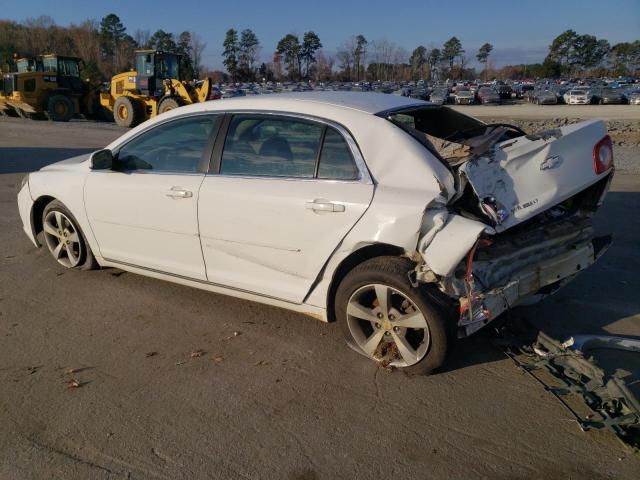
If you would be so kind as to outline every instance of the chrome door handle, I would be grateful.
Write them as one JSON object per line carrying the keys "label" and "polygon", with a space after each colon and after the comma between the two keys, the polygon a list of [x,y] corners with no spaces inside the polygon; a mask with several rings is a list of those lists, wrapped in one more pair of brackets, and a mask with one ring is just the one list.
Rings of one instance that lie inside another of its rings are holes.
{"label": "chrome door handle", "polygon": [[181,188],[182,187],[173,187],[165,194],[169,197],[174,198],[190,198],[194,195],[193,194],[192,192]]}
{"label": "chrome door handle", "polygon": [[339,203],[335,203],[327,201],[323,199],[317,199],[312,202],[306,202],[305,207],[314,211],[319,212],[345,212],[345,205]]}

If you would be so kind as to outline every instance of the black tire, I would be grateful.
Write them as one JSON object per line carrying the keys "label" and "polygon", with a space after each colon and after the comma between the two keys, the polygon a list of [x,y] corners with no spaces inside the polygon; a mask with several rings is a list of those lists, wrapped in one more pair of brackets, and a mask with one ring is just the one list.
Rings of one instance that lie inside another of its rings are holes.
{"label": "black tire", "polygon": [[73,101],[67,96],[61,94],[57,94],[50,97],[47,103],[47,115],[49,119],[53,121],[66,122],[72,119],[76,112]]}
{"label": "black tire", "polygon": [[122,96],[117,98],[114,104],[113,115],[116,124],[122,127],[134,127],[143,122],[144,120],[144,110],[141,102],[128,96]]}
{"label": "black tire", "polygon": [[165,97],[160,103],[158,107],[158,115],[169,111],[178,108],[183,105],[183,103],[180,98],[176,97]]}
{"label": "black tire", "polygon": [[428,375],[441,366],[445,359],[450,340],[453,336],[453,330],[442,307],[438,306],[424,285],[413,287],[409,280],[408,273],[414,266],[413,262],[405,258],[388,256],[382,256],[365,261],[349,272],[341,282],[336,292],[335,305],[335,315],[347,343],[355,350],[369,358],[358,345],[349,328],[347,316],[347,306],[353,294],[361,288],[371,284],[382,284],[393,288],[409,299],[420,311],[425,318],[429,329],[430,343],[425,355],[415,364],[400,368],[405,373],[416,375]]}
{"label": "black tire", "polygon": [[[50,213],[61,212],[70,221],[73,228],[78,235],[79,251],[79,260],[75,266],[62,265],[68,268],[82,270],[90,270],[100,268],[89,246],[85,236],[80,227],[79,224],[73,215],[62,202],[55,200],[45,206],[42,216],[42,224],[45,225],[45,220]],[[45,239],[45,244],[53,255],[49,242]],[[43,235],[48,235],[43,230]],[[59,260],[54,256],[57,262]]]}

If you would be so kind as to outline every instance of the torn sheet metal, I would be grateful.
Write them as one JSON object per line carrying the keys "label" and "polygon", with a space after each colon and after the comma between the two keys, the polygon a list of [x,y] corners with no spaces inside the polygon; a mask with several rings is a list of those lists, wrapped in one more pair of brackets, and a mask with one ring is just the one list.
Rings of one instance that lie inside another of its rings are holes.
{"label": "torn sheet metal", "polygon": [[492,228],[480,222],[457,215],[452,214],[448,218],[445,225],[434,235],[432,240],[424,250],[420,252],[427,265],[434,273],[445,277],[450,276],[458,265],[475,243],[478,237],[483,231],[491,234],[496,233]]}
{"label": "torn sheet metal", "polygon": [[[640,448],[640,403],[627,386],[622,374],[617,370],[612,374],[607,373],[598,365],[593,357],[586,357],[583,353],[564,346],[567,342],[561,343],[539,330],[532,341],[532,328],[520,322],[515,322],[497,331],[499,336],[495,341],[516,364],[540,383],[569,410],[582,430],[587,431],[591,429],[606,429],[611,431],[627,444],[635,448]],[[580,411],[589,412],[583,415]],[[576,404],[576,400],[580,400],[580,404]],[[593,340],[593,335],[587,338]]]}
{"label": "torn sheet metal", "polygon": [[586,353],[590,350],[595,349],[613,349],[640,353],[640,340],[632,338],[603,335],[575,335],[563,343],[562,347]]}
{"label": "torn sheet metal", "polygon": [[595,139],[603,138],[607,131],[602,121],[591,120],[553,130],[492,145],[483,155],[477,155],[459,167],[459,174],[465,177],[471,185],[480,203],[480,207],[494,220],[496,232],[501,232],[558,204],[599,180],[600,176],[595,173],[592,158]]}

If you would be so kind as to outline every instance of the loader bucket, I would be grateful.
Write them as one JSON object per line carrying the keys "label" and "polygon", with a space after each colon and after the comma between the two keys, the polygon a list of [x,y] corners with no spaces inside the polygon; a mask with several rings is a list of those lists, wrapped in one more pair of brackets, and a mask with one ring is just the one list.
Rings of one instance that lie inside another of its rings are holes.
{"label": "loader bucket", "polygon": [[212,83],[211,78],[206,78],[203,83],[199,89],[197,89],[197,102],[200,103],[208,100],[210,93],[211,93]]}

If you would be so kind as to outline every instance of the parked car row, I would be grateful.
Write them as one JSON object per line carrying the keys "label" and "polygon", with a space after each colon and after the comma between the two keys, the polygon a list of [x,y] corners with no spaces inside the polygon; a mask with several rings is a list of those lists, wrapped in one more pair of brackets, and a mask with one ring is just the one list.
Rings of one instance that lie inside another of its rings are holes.
{"label": "parked car row", "polygon": [[275,82],[232,84],[220,84],[212,88],[209,99],[213,100],[252,95],[294,92],[323,91],[344,91],[375,92],[399,95],[420,100],[426,100],[439,105],[447,104],[466,105],[479,104],[481,105],[511,103],[521,100],[540,105],[559,104],[579,105],[584,104],[629,104],[640,105],[640,83],[628,81],[615,81],[602,79],[568,81],[546,80],[517,82],[496,80],[491,82],[476,81],[463,81],[429,82],[421,80],[416,82],[396,82],[388,81],[366,82]]}

